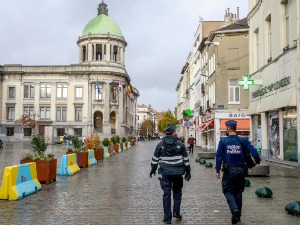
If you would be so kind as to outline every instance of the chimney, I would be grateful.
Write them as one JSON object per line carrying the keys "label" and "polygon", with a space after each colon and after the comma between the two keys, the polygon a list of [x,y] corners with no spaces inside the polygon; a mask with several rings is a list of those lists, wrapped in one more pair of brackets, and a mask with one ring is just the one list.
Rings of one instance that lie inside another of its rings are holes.
{"label": "chimney", "polygon": [[239,19],[239,7],[237,7],[237,19]]}

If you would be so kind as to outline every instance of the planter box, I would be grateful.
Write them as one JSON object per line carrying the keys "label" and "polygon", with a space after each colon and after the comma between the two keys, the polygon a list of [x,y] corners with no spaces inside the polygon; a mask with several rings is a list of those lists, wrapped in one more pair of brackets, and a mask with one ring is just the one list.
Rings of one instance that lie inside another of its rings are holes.
{"label": "planter box", "polygon": [[89,158],[88,152],[76,152],[77,159],[77,163],[80,168],[87,168],[88,166],[88,156]]}
{"label": "planter box", "polygon": [[21,160],[20,163],[21,164],[32,162],[36,162],[37,177],[40,183],[43,183],[48,184],[53,181],[56,181],[57,160],[58,159],[52,159],[54,160],[35,160],[37,161],[29,160]]}
{"label": "planter box", "polygon": [[125,142],[125,146],[127,150],[128,148],[128,142]]}
{"label": "planter box", "polygon": [[121,152],[122,150],[123,152],[123,144],[119,144]]}
{"label": "planter box", "polygon": [[116,153],[119,153],[119,144],[113,144],[113,148]]}
{"label": "planter box", "polygon": [[74,152],[66,152],[66,155],[70,154],[74,154]]}
{"label": "planter box", "polygon": [[135,141],[130,141],[130,145],[133,146],[135,145]]}
{"label": "planter box", "polygon": [[94,150],[95,159],[98,161],[99,160],[103,159],[104,157],[104,150],[105,149],[102,148]]}

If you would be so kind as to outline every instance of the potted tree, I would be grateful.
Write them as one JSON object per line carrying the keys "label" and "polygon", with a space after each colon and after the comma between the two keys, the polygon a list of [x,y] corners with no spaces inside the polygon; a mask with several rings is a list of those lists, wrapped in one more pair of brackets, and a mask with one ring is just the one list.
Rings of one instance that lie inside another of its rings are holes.
{"label": "potted tree", "polygon": [[110,143],[108,138],[104,138],[102,142],[104,150],[104,158],[106,158],[110,156],[109,153],[108,146],[109,148]]}
{"label": "potted tree", "polygon": [[123,149],[123,150],[129,148],[127,146],[127,142],[126,137],[122,137]]}
{"label": "potted tree", "polygon": [[113,150],[117,153],[119,153],[119,147],[120,137],[116,135],[117,136],[112,136],[111,141],[112,139],[113,145]]}
{"label": "potted tree", "polygon": [[74,149],[75,154],[76,152],[77,159],[77,163],[80,168],[84,168],[88,167],[88,151],[86,147],[86,149],[82,148],[82,144],[77,135],[73,135],[69,138],[73,141],[72,142]]}
{"label": "potted tree", "polygon": [[33,154],[31,157],[25,156],[27,157],[20,160],[20,164],[31,162],[35,162],[36,163],[37,175],[39,182],[48,184],[52,181],[56,181],[56,179],[57,159],[54,159],[54,154],[45,154],[48,145],[45,139],[45,137],[39,134],[34,134],[31,136],[30,143],[32,148]]}
{"label": "potted tree", "polygon": [[94,149],[95,159],[98,160],[103,159],[104,155],[104,150],[102,146],[100,138],[98,134],[93,134],[92,136],[92,140],[94,145]]}

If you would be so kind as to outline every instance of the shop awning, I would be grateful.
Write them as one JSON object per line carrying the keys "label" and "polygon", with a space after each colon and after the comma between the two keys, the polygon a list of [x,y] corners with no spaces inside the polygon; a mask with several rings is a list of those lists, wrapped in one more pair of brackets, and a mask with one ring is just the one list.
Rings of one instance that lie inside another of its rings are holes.
{"label": "shop awning", "polygon": [[259,114],[260,104],[260,100],[258,100],[254,102],[251,102],[247,111],[246,115],[250,115]]}
{"label": "shop awning", "polygon": [[209,121],[205,123],[205,124],[200,131],[201,132],[202,132],[214,121],[212,120]]}
{"label": "shop awning", "polygon": [[264,112],[266,112],[272,109],[273,104],[276,97],[276,94],[269,96],[261,99],[261,105],[260,103],[259,113]]}
{"label": "shop awning", "polygon": [[280,92],[277,93],[276,99],[273,104],[272,109],[277,109],[290,106],[290,107],[292,106],[296,107],[296,95],[297,93],[295,88],[294,87],[287,90]]}
{"label": "shop awning", "polygon": [[[246,131],[250,130],[250,119],[238,119],[230,118],[233,120],[237,121],[237,131]],[[225,122],[231,119],[221,119],[220,128],[220,130],[226,130],[226,127]]]}

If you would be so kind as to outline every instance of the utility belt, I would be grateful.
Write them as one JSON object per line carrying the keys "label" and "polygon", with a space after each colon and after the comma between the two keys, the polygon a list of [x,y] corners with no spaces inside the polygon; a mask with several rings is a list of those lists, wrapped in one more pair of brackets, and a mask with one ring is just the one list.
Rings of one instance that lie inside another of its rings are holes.
{"label": "utility belt", "polygon": [[245,172],[247,170],[247,166],[246,165],[234,166],[229,166],[225,163],[223,163],[222,166],[221,171],[223,172],[227,172],[231,169],[229,168],[241,168],[245,169]]}

